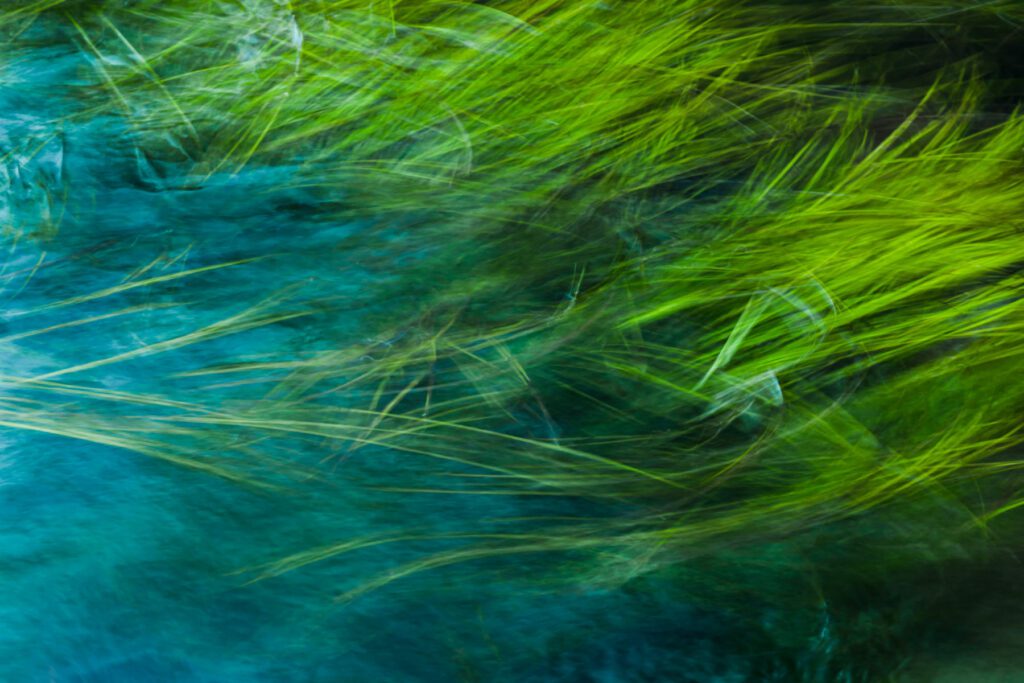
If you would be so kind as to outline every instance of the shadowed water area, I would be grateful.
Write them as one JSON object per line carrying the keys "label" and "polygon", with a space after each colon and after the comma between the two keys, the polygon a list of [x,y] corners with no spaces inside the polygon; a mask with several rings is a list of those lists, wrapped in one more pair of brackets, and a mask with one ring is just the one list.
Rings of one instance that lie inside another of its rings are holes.
{"label": "shadowed water area", "polygon": [[[502,563],[507,583],[476,579],[474,568],[441,569],[339,605],[332,599],[348,587],[423,551],[411,543],[377,547],[249,585],[238,571],[308,549],[378,533],[460,532],[466,519],[513,517],[557,510],[502,496],[429,497],[373,491],[367,485],[417,485],[417,464],[379,447],[348,454],[313,437],[283,444],[295,462],[314,465],[328,456],[334,462],[305,482],[281,474],[282,490],[266,490],[110,446],[46,433],[47,425],[102,414],[105,425],[90,432],[101,441],[121,415],[154,414],[154,408],[32,389],[9,379],[1,398],[8,423],[22,401],[44,401],[37,411],[50,417],[24,430],[4,425],[0,474],[0,679],[7,681],[396,681],[663,680],[670,672],[691,671],[693,680],[742,680],[745,664],[714,656],[721,620],[667,600],[659,590],[548,591],[529,584],[529,562]],[[61,43],[25,51],[4,69],[0,93],[5,215],[19,229],[6,239],[3,272],[3,374],[9,378],[44,378],[70,386],[187,400],[197,392],[205,409],[244,404],[255,411],[274,385],[267,382],[231,386],[229,381],[175,376],[225,359],[290,358],[365,340],[374,330],[364,319],[407,304],[400,297],[374,302],[370,286],[401,276],[401,264],[362,264],[361,253],[343,246],[363,226],[323,217],[313,193],[288,189],[289,166],[212,175],[197,187],[183,174],[185,165],[150,161],[122,122],[109,117],[65,118],[75,111],[74,88],[90,76],[80,51]],[[171,340],[240,314],[269,299],[268,310],[304,315],[176,349],[175,344],[90,368],[82,366]],[[54,307],[59,302],[130,283],[251,258],[258,260]],[[176,446],[215,449],[220,436],[192,443],[192,433],[163,437]]]}

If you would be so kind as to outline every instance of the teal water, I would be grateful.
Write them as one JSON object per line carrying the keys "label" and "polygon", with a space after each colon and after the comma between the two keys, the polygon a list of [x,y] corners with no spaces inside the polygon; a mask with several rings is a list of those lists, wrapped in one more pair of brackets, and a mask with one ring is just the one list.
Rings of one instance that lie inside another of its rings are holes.
{"label": "teal water", "polygon": [[[372,486],[415,483],[423,464],[377,447],[335,460],[325,476],[303,481],[267,466],[262,473],[283,487],[266,491],[110,445],[109,438],[153,427],[177,409],[98,399],[73,388],[199,401],[206,409],[258,404],[268,394],[266,383],[234,385],[179,374],[228,360],[297,358],[367,340],[388,344],[378,323],[390,310],[415,305],[415,287],[395,287],[408,263],[375,262],[371,247],[356,240],[372,221],[338,221],[313,191],[289,188],[294,166],[216,174],[197,186],[180,160],[152,158],[134,145],[131,131],[117,119],[88,117],[74,93],[89,79],[84,58],[74,48],[44,43],[9,57],[0,82],[0,138],[5,224],[0,320],[3,427],[0,431],[0,680],[73,682],[247,681],[741,681],[752,675],[751,661],[734,657],[727,620],[681,603],[653,578],[623,587],[568,588],[544,582],[538,561],[528,559],[444,568],[408,578],[346,603],[334,597],[382,571],[456,543],[389,543],[254,583],[241,570],[309,549],[375,534],[458,532],[481,520],[574,512],[568,503],[535,504],[505,496],[442,497],[377,491]],[[270,299],[267,311],[303,311],[305,316],[132,357],[133,351],[192,333]],[[163,447],[201,458],[250,435],[210,429],[155,437]],[[332,452],[325,440],[294,438],[253,445],[312,467]],[[258,260],[75,303],[66,300],[123,284],[257,256]],[[47,433],[47,426],[81,426],[83,439]],[[42,388],[22,380],[42,377],[58,385]],[[401,225],[376,232],[402,240]],[[81,367],[122,353],[127,359]]]}

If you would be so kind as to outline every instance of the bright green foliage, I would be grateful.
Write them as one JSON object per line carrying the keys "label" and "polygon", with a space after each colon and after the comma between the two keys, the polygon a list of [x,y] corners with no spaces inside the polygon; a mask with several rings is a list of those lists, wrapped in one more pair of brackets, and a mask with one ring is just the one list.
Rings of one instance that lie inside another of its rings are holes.
{"label": "bright green foliage", "polygon": [[[1024,19],[1019,3],[769,3],[722,1],[351,2],[250,0],[234,2],[30,3],[5,15],[12,30],[51,14],[90,56],[99,84],[88,91],[94,110],[125,117],[151,162],[188,164],[191,183],[250,167],[295,165],[291,184],[315,189],[332,216],[374,218],[350,246],[394,263],[420,300],[381,316],[378,341],[291,357],[231,360],[190,374],[222,380],[259,378],[275,387],[260,402],[161,417],[161,428],[318,439],[369,458],[383,446],[423,460],[419,484],[395,484],[394,492],[584,498],[615,513],[532,519],[501,533],[466,522],[465,544],[366,583],[367,589],[415,571],[482,557],[548,551],[583,551],[587,580],[625,580],[652,568],[783,538],[831,523],[907,515],[921,534],[921,509],[945,509],[938,534],[983,534],[991,519],[1018,506],[1020,421],[1023,412],[1024,264],[1024,124],[1005,65],[983,49],[993,33]],[[418,537],[404,532],[394,538],[352,539],[268,565],[268,576],[371,545]],[[229,325],[272,324],[286,314],[256,312]]]}

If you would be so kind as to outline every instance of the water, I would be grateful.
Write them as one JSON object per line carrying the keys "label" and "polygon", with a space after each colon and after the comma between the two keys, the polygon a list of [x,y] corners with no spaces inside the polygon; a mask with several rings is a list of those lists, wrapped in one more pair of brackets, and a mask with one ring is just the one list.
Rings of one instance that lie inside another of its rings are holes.
{"label": "water", "polygon": [[[282,189],[295,169],[288,166],[212,176],[197,189],[180,164],[150,159],[138,150],[124,124],[112,118],[61,119],[84,105],[69,96],[88,74],[78,51],[61,45],[36,47],[5,66],[0,87],[0,143],[4,156],[2,216],[10,227],[4,246],[0,321],[3,427],[0,437],[0,680],[77,682],[226,681],[740,681],[750,673],[748,663],[728,657],[728,633],[721,619],[678,603],[652,578],[627,587],[570,588],[542,581],[541,561],[529,558],[437,569],[340,604],[333,599],[362,580],[439,548],[437,544],[398,543],[371,548],[251,584],[242,570],[298,552],[355,538],[412,529],[436,533],[464,531],[467,521],[571,510],[562,504],[535,505],[510,497],[399,495],[374,490],[366,484],[414,482],[424,463],[377,448],[339,459],[324,479],[300,482],[283,475],[284,491],[265,491],[103,443],[128,425],[152,427],[162,409],[28,387],[16,378],[41,377],[73,387],[195,400],[212,409],[261,398],[266,385],[217,386],[216,380],[175,375],[230,359],[296,358],[376,337],[369,319],[409,301],[374,301],[374,288],[400,277],[399,264],[371,264],[354,251],[337,247],[366,225],[331,218],[311,191]],[[242,312],[271,296],[269,310],[313,310],[309,315],[185,346],[165,343]],[[73,303],[66,300],[114,287],[251,257],[259,260]],[[197,434],[159,436],[160,444],[202,457],[218,444],[214,429]],[[281,441],[297,463],[316,464],[330,447],[321,439]],[[48,432],[78,424],[89,436],[77,440]],[[327,302],[345,299],[346,316],[319,314]],[[130,354],[164,342],[163,352]]]}

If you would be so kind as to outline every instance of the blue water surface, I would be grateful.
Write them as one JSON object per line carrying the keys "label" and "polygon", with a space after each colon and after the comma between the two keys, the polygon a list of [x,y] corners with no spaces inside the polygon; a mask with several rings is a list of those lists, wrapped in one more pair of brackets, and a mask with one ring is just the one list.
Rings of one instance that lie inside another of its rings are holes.
{"label": "blue water surface", "polygon": [[[253,583],[247,569],[297,552],[376,534],[461,531],[467,521],[569,511],[565,503],[535,504],[507,496],[443,497],[378,491],[366,483],[414,483],[424,464],[407,455],[370,448],[321,468],[320,476],[303,481],[283,475],[280,490],[262,489],[105,443],[100,436],[163,410],[26,385],[23,379],[43,377],[62,386],[191,400],[213,407],[258,400],[267,390],[257,384],[231,386],[181,373],[229,360],[301,358],[382,335],[368,320],[387,319],[387,307],[415,306],[415,286],[404,300],[374,301],[372,287],[402,277],[402,264],[379,264],[344,246],[374,221],[332,218],[320,194],[289,186],[296,169],[289,165],[215,173],[197,183],[183,163],[152,158],[135,145],[130,127],[116,118],[77,116],[85,106],[71,95],[91,78],[88,60],[69,42],[39,45],[4,67],[0,90],[4,235],[0,299],[0,395],[5,425],[0,430],[0,680],[15,682],[208,682],[739,681],[752,677],[747,661],[727,657],[724,620],[681,603],[654,577],[624,586],[574,588],[544,582],[537,559],[442,568],[401,580],[348,602],[334,598],[363,580],[437,549],[412,542],[376,546]],[[134,357],[132,351],[189,334],[269,300],[271,310],[313,310],[308,316]],[[123,284],[250,258],[258,260],[78,302],[69,300]],[[160,437],[181,452],[215,456],[218,440],[245,436],[205,434]],[[317,464],[329,450],[321,439],[288,441],[297,463]],[[91,438],[74,438],[39,428],[46,425],[90,425]],[[347,315],[316,315],[317,304],[347,300]],[[80,366],[126,353],[126,360]]]}

